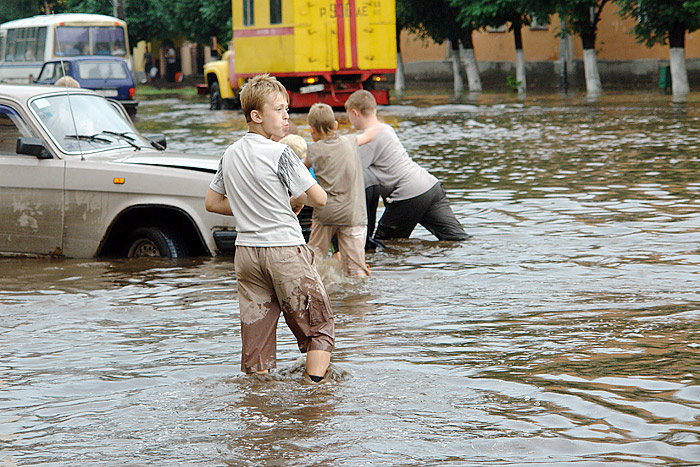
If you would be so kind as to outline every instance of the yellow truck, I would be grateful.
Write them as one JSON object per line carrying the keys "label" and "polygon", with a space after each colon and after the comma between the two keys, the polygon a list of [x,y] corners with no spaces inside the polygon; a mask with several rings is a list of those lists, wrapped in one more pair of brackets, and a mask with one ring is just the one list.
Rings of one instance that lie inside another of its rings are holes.
{"label": "yellow truck", "polygon": [[238,93],[245,80],[260,73],[270,73],[286,86],[290,96],[290,109],[304,109],[316,102],[324,102],[334,107],[342,107],[349,95],[357,89],[366,89],[372,92],[380,105],[389,103],[389,92],[381,84],[396,68],[395,0],[232,0],[233,38],[232,47],[223,54],[222,59],[204,64],[205,83],[199,86],[201,93],[209,93],[211,109],[231,108],[238,105]]}

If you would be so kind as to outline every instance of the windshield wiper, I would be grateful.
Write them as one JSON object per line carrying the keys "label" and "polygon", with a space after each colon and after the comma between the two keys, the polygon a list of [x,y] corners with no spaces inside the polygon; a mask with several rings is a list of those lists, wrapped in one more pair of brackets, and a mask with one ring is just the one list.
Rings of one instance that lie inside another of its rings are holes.
{"label": "windshield wiper", "polygon": [[108,130],[105,130],[100,133],[122,138],[126,142],[137,150],[141,150],[141,146],[135,143],[135,139],[134,138],[127,135],[128,132],[125,132],[121,133]]}
{"label": "windshield wiper", "polygon": [[64,138],[67,139],[85,140],[95,142],[99,142],[106,143],[108,144],[113,142],[96,134],[94,135],[84,135],[74,134],[72,135],[65,135]]}

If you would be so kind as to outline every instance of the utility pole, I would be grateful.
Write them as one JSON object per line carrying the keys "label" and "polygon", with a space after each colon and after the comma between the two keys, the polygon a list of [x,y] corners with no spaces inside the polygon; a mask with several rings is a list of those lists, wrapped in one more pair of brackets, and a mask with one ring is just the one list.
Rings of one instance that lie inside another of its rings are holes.
{"label": "utility pole", "polygon": [[114,16],[121,19],[125,19],[126,15],[125,10],[125,1],[127,0],[112,0],[113,8],[113,16]]}
{"label": "utility pole", "polygon": [[561,19],[561,24],[560,49],[559,54],[560,66],[561,70],[560,73],[559,86],[565,93],[568,89],[568,77],[569,45],[570,37],[567,31],[565,20]]}

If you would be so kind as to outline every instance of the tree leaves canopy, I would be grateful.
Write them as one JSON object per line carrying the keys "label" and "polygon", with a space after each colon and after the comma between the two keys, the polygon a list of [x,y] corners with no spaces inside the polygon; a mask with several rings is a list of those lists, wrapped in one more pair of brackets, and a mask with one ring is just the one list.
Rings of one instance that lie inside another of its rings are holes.
{"label": "tree leaves canopy", "polygon": [[663,45],[674,40],[680,40],[681,44],[670,44],[682,46],[682,38],[686,32],[691,32],[700,29],[700,0],[691,0],[683,2],[676,0],[616,0],[622,14],[637,21],[633,29],[634,34],[639,42],[651,46],[656,44]]}

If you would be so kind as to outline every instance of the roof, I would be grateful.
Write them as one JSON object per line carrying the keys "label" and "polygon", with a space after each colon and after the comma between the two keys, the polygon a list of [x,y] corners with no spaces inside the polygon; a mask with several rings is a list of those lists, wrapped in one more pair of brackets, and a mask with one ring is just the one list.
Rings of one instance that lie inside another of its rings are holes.
{"label": "roof", "polygon": [[27,18],[10,21],[0,25],[4,29],[10,27],[30,27],[45,26],[63,22],[68,23],[80,23],[107,22],[125,24],[124,20],[110,16],[94,14],[72,13],[63,13],[65,14],[45,15],[39,15]]}
{"label": "roof", "polygon": [[126,60],[122,57],[115,56],[109,55],[92,55],[82,56],[78,55],[76,56],[69,56],[59,57],[47,60],[43,63],[58,62],[63,61],[67,62],[80,61],[120,61],[126,63]]}
{"label": "roof", "polygon": [[[0,84],[0,97],[9,97],[21,102],[25,102],[36,95],[54,93],[65,93],[67,88],[50,85],[35,85],[13,84]],[[92,90],[81,88],[70,88],[70,93],[86,93],[93,94]]]}

